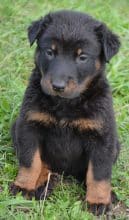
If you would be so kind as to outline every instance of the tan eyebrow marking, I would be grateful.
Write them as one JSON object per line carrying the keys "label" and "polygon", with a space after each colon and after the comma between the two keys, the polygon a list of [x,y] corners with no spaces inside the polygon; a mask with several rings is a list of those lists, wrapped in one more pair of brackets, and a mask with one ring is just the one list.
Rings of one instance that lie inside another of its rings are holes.
{"label": "tan eyebrow marking", "polygon": [[56,44],[53,43],[51,46],[52,50],[56,50]]}
{"label": "tan eyebrow marking", "polygon": [[77,53],[79,56],[82,52],[82,49],[80,48],[77,49]]}

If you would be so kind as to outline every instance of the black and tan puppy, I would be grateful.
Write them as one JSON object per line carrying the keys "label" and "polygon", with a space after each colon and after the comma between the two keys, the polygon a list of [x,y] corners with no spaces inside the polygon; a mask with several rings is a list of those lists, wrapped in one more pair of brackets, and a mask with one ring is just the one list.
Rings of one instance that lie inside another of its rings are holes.
{"label": "black and tan puppy", "polygon": [[36,40],[37,46],[35,56],[35,67],[29,81],[22,104],[20,114],[12,128],[13,140],[19,162],[19,172],[12,187],[12,193],[21,190],[25,192],[37,192],[44,183],[46,183],[49,173],[57,173],[67,175],[71,175],[80,180],[85,180],[87,188],[86,196],[86,200],[96,212],[98,214],[102,213],[103,208],[108,206],[111,202],[111,177],[112,167],[117,157],[119,150],[119,145],[116,130],[112,102],[112,97],[110,88],[106,77],[104,73],[105,69],[105,65],[118,51],[120,44],[117,36],[110,31],[103,23],[95,20],[86,14],[69,11],[58,11],[60,12],[51,13],[32,24],[28,30],[28,35],[31,46]]}

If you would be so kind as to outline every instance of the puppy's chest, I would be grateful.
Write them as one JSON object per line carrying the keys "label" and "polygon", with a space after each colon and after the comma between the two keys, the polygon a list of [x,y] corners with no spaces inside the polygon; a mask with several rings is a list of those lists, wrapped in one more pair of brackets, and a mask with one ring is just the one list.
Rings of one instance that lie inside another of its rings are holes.
{"label": "puppy's chest", "polygon": [[81,137],[74,131],[70,128],[66,127],[61,128],[57,127],[54,127],[50,129],[47,129],[47,131],[44,137],[42,148],[42,157],[50,166],[54,171],[59,172],[66,171],[67,173],[69,169],[75,168],[77,163],[81,163],[81,162],[83,155],[83,146]]}
{"label": "puppy's chest", "polygon": [[67,122],[63,121],[60,121],[60,126],[54,126],[50,128],[47,128],[44,137],[43,149],[47,152],[54,156],[54,157],[58,157],[59,156],[60,158],[63,157],[65,158],[72,157],[73,153],[75,157],[78,157],[82,152],[82,141],[81,137],[78,133],[78,132],[73,129],[65,124]]}

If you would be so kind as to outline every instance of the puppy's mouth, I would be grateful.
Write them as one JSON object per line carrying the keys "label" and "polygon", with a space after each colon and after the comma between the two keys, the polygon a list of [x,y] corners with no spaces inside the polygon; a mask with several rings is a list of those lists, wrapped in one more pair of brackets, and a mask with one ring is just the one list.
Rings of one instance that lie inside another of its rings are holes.
{"label": "puppy's mouth", "polygon": [[42,90],[45,94],[53,96],[57,96],[61,98],[71,99],[81,96],[79,95],[88,89],[86,88],[88,88],[91,81],[91,79],[89,78],[85,79],[82,83],[78,84],[77,82],[73,80],[69,80],[69,81],[65,87],[66,88],[60,89],[62,88],[57,89],[53,88],[52,84],[50,80],[51,79],[48,79],[42,78],[40,83],[41,85]]}

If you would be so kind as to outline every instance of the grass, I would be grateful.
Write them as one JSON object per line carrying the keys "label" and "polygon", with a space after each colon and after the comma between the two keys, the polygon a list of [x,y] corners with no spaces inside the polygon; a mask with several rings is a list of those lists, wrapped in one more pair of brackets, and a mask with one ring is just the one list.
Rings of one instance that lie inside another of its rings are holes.
{"label": "grass", "polygon": [[84,208],[80,198],[85,195],[81,186],[78,186],[74,180],[71,184],[65,184],[62,182],[52,195],[49,200],[45,201],[44,206],[42,202],[40,202],[25,200],[20,194],[15,198],[10,195],[8,190],[8,186],[15,178],[17,171],[17,162],[13,151],[10,134],[10,126],[18,113],[24,92],[27,85],[27,81],[33,67],[33,54],[35,47],[29,49],[29,44],[27,38],[26,30],[31,21],[34,20],[50,11],[64,8],[87,12],[94,16],[94,17],[107,23],[108,26],[120,36],[122,44],[119,54],[111,60],[107,67],[108,77],[112,87],[114,102],[114,107],[116,116],[118,131],[122,147],[119,159],[113,170],[112,181],[113,190],[115,191],[120,201],[119,206],[120,210],[115,212],[116,220],[129,219],[129,149],[129,72],[129,20],[129,0],[109,0],[105,1],[101,0],[84,0],[80,1],[74,0],[69,1],[65,0],[60,1],[54,0],[30,0],[19,0],[15,1],[3,0],[5,1],[0,0],[0,97],[0,170],[0,220],[24,220],[28,219],[35,220],[88,220],[96,219]]}

